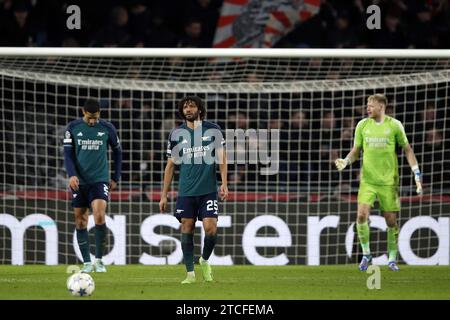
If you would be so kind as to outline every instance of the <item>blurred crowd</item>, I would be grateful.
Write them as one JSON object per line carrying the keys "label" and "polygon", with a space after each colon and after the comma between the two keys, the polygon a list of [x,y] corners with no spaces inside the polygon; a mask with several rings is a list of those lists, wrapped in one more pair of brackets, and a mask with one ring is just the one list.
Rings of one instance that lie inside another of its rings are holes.
{"label": "blurred crowd", "polygon": [[[0,0],[0,46],[39,46],[72,47],[211,47],[217,22],[219,17],[222,0],[172,0],[168,1],[156,0],[98,0],[94,1],[82,0]],[[66,20],[71,15],[65,12],[70,5],[78,5],[81,10],[81,30],[69,30],[66,25]]]}
{"label": "blurred crowd", "polygon": [[[216,28],[223,0],[108,0],[89,1],[85,0],[0,0],[0,46],[108,47],[192,47],[205,48],[212,47]],[[450,6],[448,0],[322,0],[319,13],[295,28],[275,44],[275,47],[308,48],[450,48]],[[66,11],[67,7],[73,4],[79,5],[81,9],[81,30],[67,30],[66,21],[69,15]],[[369,16],[365,9],[374,3],[381,8],[381,30],[369,30],[365,24]]]}
{"label": "blurred crowd", "polygon": [[[260,175],[258,165],[233,165],[229,179],[230,184],[238,187],[243,186],[248,190],[248,185],[253,183],[271,186],[277,186],[277,190],[329,191],[344,192],[350,191],[355,193],[359,184],[360,162],[356,162],[351,168],[340,173],[336,170],[334,162],[338,157],[344,157],[352,148],[355,128],[358,121],[366,117],[365,97],[335,97],[335,101],[326,99],[311,101],[294,95],[285,99],[276,95],[269,97],[255,97],[259,107],[270,108],[271,113],[241,110],[228,113],[226,128],[235,129],[263,128],[280,130],[280,167],[279,174],[265,177]],[[444,132],[450,124],[450,119],[445,107],[449,102],[448,97],[427,101],[414,102],[414,96],[410,93],[402,97],[398,95],[390,95],[395,98],[387,108],[387,114],[398,119],[404,124],[406,133],[422,168],[424,184],[429,192],[450,188],[450,164],[444,160],[450,158],[450,146],[449,135]],[[401,183],[405,188],[405,192],[409,194],[412,178],[410,168],[401,150],[398,149]],[[246,101],[248,106],[253,103]]]}
{"label": "blurred crowd", "polygon": [[[248,161],[244,164],[235,163],[229,165],[229,185],[234,190],[326,192],[356,192],[359,184],[360,162],[356,163],[350,168],[340,173],[335,169],[334,160],[344,156],[352,149],[354,131],[358,121],[366,117],[366,96],[349,92],[331,97],[315,97],[311,95],[266,93],[244,94],[217,94],[201,95],[207,106],[207,119],[219,124],[226,134],[225,129],[241,129],[245,131],[251,129],[280,129],[279,154],[279,172],[275,175],[263,176],[260,171],[265,165]],[[148,100],[139,95],[110,101],[105,98],[103,117],[112,121],[119,129],[124,150],[124,183],[146,187],[158,187],[163,178],[163,173],[166,160],[165,153],[166,142],[170,131],[182,122],[177,115],[174,102],[181,98],[180,94],[155,94]],[[443,90],[428,91],[401,90],[388,96],[391,100],[386,113],[398,119],[404,124],[407,136],[415,152],[423,172],[424,185],[427,192],[450,192],[450,164],[444,160],[450,158],[450,138],[445,129],[450,126],[450,117],[445,107],[450,101]],[[405,157],[399,148],[399,166],[401,170],[402,184],[408,194],[414,186],[410,169]],[[249,149],[260,150],[263,140],[248,137],[244,148],[235,145],[235,161],[240,152],[246,153]],[[275,151],[269,143],[269,155]]]}
{"label": "blurred crowd", "polygon": [[[1,130],[5,132],[1,151],[5,167],[0,180],[6,184],[21,185],[41,185],[63,188],[66,184],[61,155],[59,136],[63,134],[68,121],[80,116],[78,101],[71,101],[73,96],[102,96],[102,117],[113,122],[119,130],[124,150],[123,184],[137,185],[143,188],[159,186],[162,180],[165,144],[169,131],[181,121],[176,117],[174,105],[179,96],[168,97],[172,93],[150,92],[131,92],[127,97],[117,91],[89,93],[80,88],[68,95],[56,87],[36,85],[27,91],[47,92],[45,99],[31,96],[26,100],[39,99],[34,106],[12,104],[21,98],[12,94],[23,95],[19,88],[23,84],[4,81]],[[246,93],[204,96],[208,109],[208,119],[219,123],[223,129],[280,129],[280,161],[279,174],[272,176],[260,176],[258,164],[229,165],[229,183],[233,189],[250,190],[254,189],[291,190],[347,190],[357,188],[359,181],[359,162],[341,174],[334,167],[334,160],[345,155],[351,148],[356,123],[365,116],[365,99],[369,93],[345,92],[343,97],[306,96],[294,93],[286,94]],[[65,1],[51,0],[0,0],[0,46],[125,47],[211,47],[223,0],[128,0]],[[318,14],[295,28],[277,43],[276,47],[305,48],[450,48],[450,6],[447,0],[355,0],[349,1],[323,0]],[[450,127],[448,82],[447,87],[429,88],[408,87],[387,94],[391,102],[388,112],[404,123],[407,135],[422,167],[425,186],[440,191],[450,188],[450,139],[445,129]],[[74,3],[81,7],[81,30],[67,30],[66,25],[66,7]],[[381,30],[369,30],[366,26],[366,7],[375,3],[381,7]],[[401,156],[402,186],[409,186],[413,183],[409,167]],[[45,112],[32,112],[33,107],[45,105]],[[29,130],[37,134],[27,135]]]}
{"label": "blurred crowd", "polygon": [[[351,150],[355,127],[358,121],[366,116],[366,97],[373,92],[364,93],[351,91],[330,96],[294,93],[215,94],[199,95],[205,100],[207,108],[207,120],[218,123],[222,129],[280,129],[280,134],[278,174],[265,176],[260,174],[260,169],[267,166],[260,163],[229,164],[229,182],[231,190],[291,192],[356,192],[359,183],[360,161],[340,173],[335,169],[334,162],[336,158],[345,156]],[[68,122],[81,116],[79,95],[88,96],[84,88],[77,88],[77,95],[71,95],[59,86],[36,84],[32,87],[40,92],[47,91],[47,95],[28,94],[26,102],[18,103],[23,95],[20,80],[14,83],[4,80],[5,87],[14,87],[18,90],[13,96],[9,90],[5,91],[0,132],[4,132],[2,155],[5,168],[1,181],[7,185],[44,186],[60,189],[66,189],[67,181],[62,154],[62,139]],[[118,130],[123,150],[123,166],[122,187],[132,186],[141,189],[161,187],[166,159],[165,152],[166,144],[170,131],[182,122],[175,109],[176,101],[182,97],[181,93],[107,91],[97,92],[91,90],[90,96],[101,96],[102,118],[112,122]],[[415,87],[388,92],[389,106],[386,111],[404,124],[407,137],[415,152],[423,172],[425,191],[435,193],[450,192],[450,137],[446,129],[450,127],[448,87],[443,86],[419,90]],[[399,164],[401,169],[402,187],[406,193],[412,192],[414,185],[411,172],[403,153],[399,150]],[[244,149],[235,146],[236,154],[261,148],[261,141],[250,137]],[[270,145],[269,156],[276,150]]]}
{"label": "blurred crowd", "polygon": [[[450,48],[450,4],[448,0],[376,0],[366,1],[362,0],[342,1],[327,0],[322,2],[319,14],[313,17],[308,21],[300,25],[280,42],[277,46],[286,47],[342,48],[411,48],[433,49]],[[367,19],[374,12],[366,13],[366,9],[372,4],[380,6],[381,18],[381,28],[377,30],[370,30],[367,26]]]}

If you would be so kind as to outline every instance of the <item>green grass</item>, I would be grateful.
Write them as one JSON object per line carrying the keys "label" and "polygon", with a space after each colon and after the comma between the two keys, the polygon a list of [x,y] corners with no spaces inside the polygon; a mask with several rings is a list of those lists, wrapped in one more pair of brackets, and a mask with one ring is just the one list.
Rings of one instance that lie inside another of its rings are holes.
{"label": "green grass", "polygon": [[142,265],[108,266],[108,272],[104,274],[91,274],[95,281],[96,288],[93,296],[80,298],[72,297],[66,289],[67,266],[45,266],[41,265],[9,266],[2,265],[0,269],[0,299],[156,299],[160,300],[221,299],[227,300],[246,299],[266,300],[311,299],[450,299],[450,266],[401,266],[401,272],[389,272],[386,267],[381,266],[381,289],[369,290],[366,285],[367,280],[371,275],[357,270],[357,265],[312,267],[306,266],[282,266],[278,267],[248,266],[213,266],[214,283],[203,283],[200,268],[196,264],[197,283],[189,285],[180,285],[185,275],[183,266],[146,266]]}

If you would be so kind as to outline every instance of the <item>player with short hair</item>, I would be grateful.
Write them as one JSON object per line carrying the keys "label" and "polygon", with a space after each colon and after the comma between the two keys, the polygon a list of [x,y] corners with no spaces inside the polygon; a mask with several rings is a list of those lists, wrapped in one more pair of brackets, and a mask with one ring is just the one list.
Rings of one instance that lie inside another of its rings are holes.
{"label": "player with short hair", "polygon": [[361,149],[363,153],[363,163],[360,176],[360,185],[358,195],[357,231],[363,252],[363,257],[359,266],[360,271],[365,271],[372,260],[369,243],[370,228],[367,221],[369,216],[370,209],[373,205],[376,198],[378,198],[380,209],[383,213],[387,224],[388,265],[390,270],[395,271],[399,270],[397,263],[397,241],[399,229],[397,223],[396,215],[400,210],[398,161],[396,150],[397,145],[403,148],[408,162],[414,174],[418,194],[422,193],[421,175],[415,155],[408,141],[402,123],[392,117],[385,115],[387,99],[383,94],[375,94],[368,97],[367,109],[368,117],[359,121],[356,127],[354,146],[348,155],[343,159],[338,159],[334,162],[339,172],[358,159]]}
{"label": "player with short hair", "polygon": [[178,102],[178,113],[184,119],[184,123],[175,129],[169,134],[167,150],[168,159],[164,174],[164,183],[160,203],[160,212],[166,212],[168,200],[167,196],[174,173],[175,165],[179,165],[180,171],[178,192],[175,217],[181,222],[181,243],[187,274],[186,279],[182,281],[182,285],[196,282],[194,268],[194,246],[193,239],[196,219],[202,221],[205,234],[203,251],[199,260],[204,280],[208,282],[213,281],[210,265],[208,261],[217,241],[218,200],[216,170],[216,163],[219,163],[221,177],[220,196],[223,201],[228,197],[227,176],[227,168],[224,138],[220,128],[217,124],[204,120],[207,112],[202,100],[196,96],[186,96]]}
{"label": "player with short hair", "polygon": [[[122,151],[116,129],[111,123],[100,119],[100,106],[98,101],[93,99],[87,99],[82,109],[83,118],[72,121],[67,126],[64,139],[64,149],[65,167],[69,177],[69,186],[73,194],[72,205],[75,215],[76,232],[78,243],[83,259],[84,265],[81,272],[107,272],[102,260],[103,252],[105,246],[106,232],[105,214],[110,192],[116,187],[121,175]],[[90,209],[93,213],[95,224],[95,264],[91,263],[88,232],[87,227]],[[113,149],[114,175],[110,180],[108,157],[108,144]]]}

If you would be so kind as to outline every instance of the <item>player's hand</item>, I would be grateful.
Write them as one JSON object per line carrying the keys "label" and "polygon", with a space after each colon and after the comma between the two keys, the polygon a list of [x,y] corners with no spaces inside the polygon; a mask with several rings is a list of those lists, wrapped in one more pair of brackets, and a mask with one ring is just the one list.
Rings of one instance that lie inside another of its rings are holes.
{"label": "player's hand", "polygon": [[159,204],[160,209],[160,213],[161,211],[162,213],[166,212],[168,201],[167,196],[162,196]]}
{"label": "player's hand", "polygon": [[79,180],[77,176],[71,176],[69,180],[69,186],[72,190],[77,191],[79,188]]}
{"label": "player's hand", "polygon": [[109,184],[109,191],[110,191],[114,190],[117,186],[117,182],[113,180],[111,180]]}
{"label": "player's hand", "polygon": [[423,191],[422,186],[422,174],[420,172],[416,172],[414,176],[415,176],[416,187],[416,193],[419,195],[421,195]]}
{"label": "player's hand", "polygon": [[416,193],[419,195],[421,195],[423,191],[422,186],[423,185],[419,182],[416,182],[416,188],[417,186],[416,191]]}
{"label": "player's hand", "polygon": [[348,160],[347,158],[343,159],[339,158],[340,159],[336,159],[335,162],[336,168],[340,171],[342,171],[349,163],[348,164]]}
{"label": "player's hand", "polygon": [[220,196],[222,201],[225,201],[228,197],[228,189],[227,185],[223,184],[222,184],[220,188]]}

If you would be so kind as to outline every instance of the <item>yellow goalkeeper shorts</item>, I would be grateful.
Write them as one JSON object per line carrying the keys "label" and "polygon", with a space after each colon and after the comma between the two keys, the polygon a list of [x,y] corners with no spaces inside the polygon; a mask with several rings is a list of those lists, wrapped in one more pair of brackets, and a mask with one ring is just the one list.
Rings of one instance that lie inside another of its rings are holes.
{"label": "yellow goalkeeper shorts", "polygon": [[378,199],[381,212],[396,212],[400,211],[399,186],[383,186],[373,185],[365,183],[360,183],[358,194],[358,204],[367,204],[373,207],[375,200]]}

